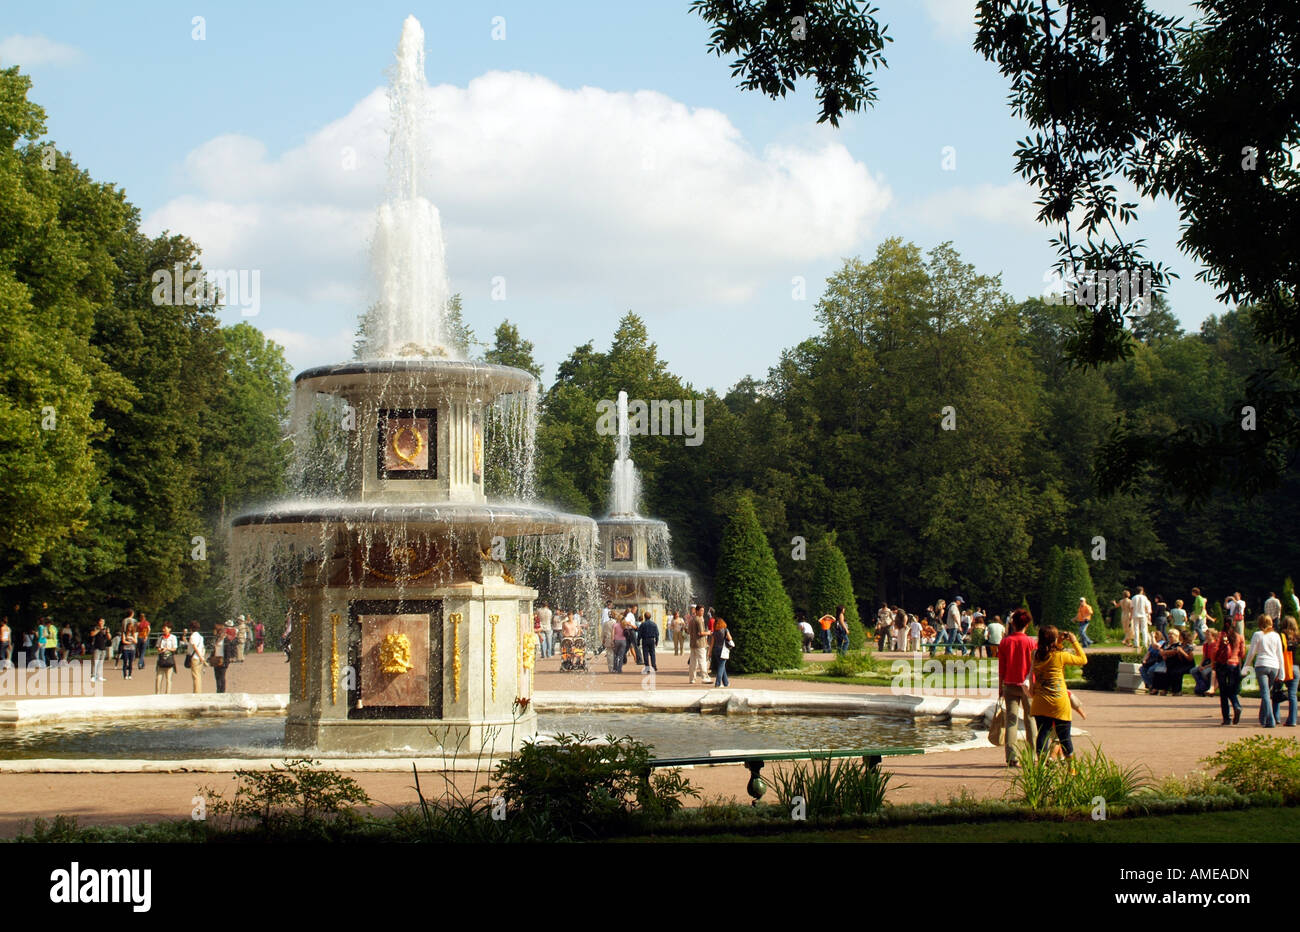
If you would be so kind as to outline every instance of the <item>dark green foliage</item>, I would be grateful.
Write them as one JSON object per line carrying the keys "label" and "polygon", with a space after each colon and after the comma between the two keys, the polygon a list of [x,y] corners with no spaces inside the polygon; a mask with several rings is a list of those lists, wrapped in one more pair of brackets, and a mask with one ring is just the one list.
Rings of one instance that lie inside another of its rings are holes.
{"label": "dark green foliage", "polygon": [[791,601],[785,591],[770,547],[759,525],[752,501],[747,495],[736,498],[735,511],[724,535],[716,576],[715,607],[730,629],[737,646],[727,667],[738,672],[758,673],[800,667],[802,660],[801,638],[794,624]]}
{"label": "dark green foliage", "polygon": [[1088,662],[1082,669],[1083,678],[1089,689],[1108,691],[1114,691],[1117,684],[1118,668],[1121,661],[1126,659],[1115,653],[1107,653],[1087,652]]}
{"label": "dark green foliage", "polygon": [[225,617],[223,546],[226,519],[238,506],[282,492],[288,451],[282,433],[290,384],[281,349],[248,324],[222,328],[217,318],[219,292],[185,280],[191,274],[203,276],[196,245],[181,235],[143,236],[136,211],[118,188],[91,180],[67,155],[38,146],[45,114],[25,99],[30,81],[10,68],[0,73],[0,275],[0,467],[7,478],[0,493],[0,584],[11,624],[22,629],[41,611],[83,626],[102,614],[115,624],[128,604],[148,611],[155,622]]}
{"label": "dark green foliage", "polygon": [[515,367],[530,372],[535,378],[540,378],[542,373],[541,367],[535,360],[533,342],[523,339],[516,325],[505,319],[495,331],[494,342],[484,355],[484,362]]}
{"label": "dark green foliage", "polygon": [[[1300,210],[1300,189],[1292,156],[1300,137],[1300,99],[1292,92],[1300,22],[1289,0],[1204,0],[1192,24],[1156,11],[1142,1],[1118,5],[1098,0],[980,0],[975,47],[1011,81],[1011,109],[1031,127],[1015,153],[1017,171],[1039,188],[1039,221],[1061,232],[1054,239],[1063,270],[1077,265],[1097,270],[1152,269],[1156,288],[1168,277],[1165,267],[1145,261],[1143,240],[1125,240],[1121,229],[1137,216],[1138,203],[1119,199],[1115,192],[1131,185],[1143,199],[1170,198],[1180,210],[1180,248],[1194,258],[1222,300],[1253,307],[1252,326],[1259,339],[1278,351],[1281,364],[1250,371],[1250,387],[1229,404],[1196,412],[1195,418],[1160,424],[1118,423],[1096,461],[1099,480],[1108,490],[1140,488],[1151,465],[1160,480],[1195,501],[1219,486],[1249,492],[1276,487],[1288,472],[1300,439],[1300,304],[1300,259],[1293,248]],[[1142,336],[1142,309],[1116,301],[1076,306],[1067,346],[1069,357],[1086,364],[1123,360]],[[1240,423],[1242,405],[1252,405],[1265,429],[1243,430]]]}
{"label": "dark green foliage", "polygon": [[825,537],[812,547],[812,577],[809,589],[809,620],[815,620],[825,614],[835,615],[837,606],[843,604],[849,631],[849,646],[851,650],[861,650],[866,640],[848,566],[843,553],[835,543],[834,534]]}
{"label": "dark green foliage", "polygon": [[676,769],[652,770],[649,765],[652,748],[630,737],[608,738],[607,743],[592,744],[588,735],[558,735],[554,744],[526,743],[516,756],[502,761],[493,773],[493,787],[483,789],[505,797],[506,819],[530,818],[551,828],[561,838],[595,838],[626,830],[637,821],[661,820],[681,808],[684,797],[699,795]]}
{"label": "dark green foliage", "polygon": [[821,671],[825,676],[840,677],[850,677],[872,672],[876,669],[877,664],[870,650],[866,649],[860,651],[853,651],[837,657],[822,665]]}
{"label": "dark green foliage", "polygon": [[1281,594],[1281,598],[1283,615],[1291,615],[1300,621],[1300,608],[1297,608],[1297,604],[1295,590],[1292,579],[1289,575],[1285,578]]}
{"label": "dark green foliage", "polygon": [[815,78],[821,111],[818,121],[837,126],[843,113],[860,111],[877,99],[871,72],[885,64],[883,45],[892,40],[875,17],[879,10],[848,0],[693,0],[689,8],[713,26],[708,48],[719,56],[739,55],[732,65],[732,76],[741,78],[740,88],[760,91],[775,100],[795,89],[795,79]]}

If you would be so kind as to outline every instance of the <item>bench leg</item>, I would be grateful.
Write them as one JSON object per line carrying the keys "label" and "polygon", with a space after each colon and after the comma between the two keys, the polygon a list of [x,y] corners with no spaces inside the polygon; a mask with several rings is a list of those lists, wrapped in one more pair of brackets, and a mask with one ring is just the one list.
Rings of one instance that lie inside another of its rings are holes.
{"label": "bench leg", "polygon": [[882,757],[878,755],[868,755],[863,758],[864,762],[867,766],[869,770],[875,771],[879,769],[882,759]]}
{"label": "bench leg", "polygon": [[745,764],[751,775],[746,788],[747,793],[752,797],[751,806],[757,806],[759,802],[766,792],[767,786],[760,774],[765,762],[761,760],[748,760]]}

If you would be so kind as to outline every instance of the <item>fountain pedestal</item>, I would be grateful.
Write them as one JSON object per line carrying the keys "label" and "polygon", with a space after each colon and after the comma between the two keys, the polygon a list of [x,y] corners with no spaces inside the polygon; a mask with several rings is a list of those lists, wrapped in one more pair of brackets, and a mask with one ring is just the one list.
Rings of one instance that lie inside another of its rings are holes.
{"label": "fountain pedestal", "polygon": [[532,603],[538,592],[506,580],[498,564],[485,570],[481,579],[434,586],[380,584],[362,587],[303,584],[292,593],[302,633],[295,631],[286,737],[288,747],[352,753],[408,749],[451,756],[510,753],[536,732],[536,715],[532,707]]}

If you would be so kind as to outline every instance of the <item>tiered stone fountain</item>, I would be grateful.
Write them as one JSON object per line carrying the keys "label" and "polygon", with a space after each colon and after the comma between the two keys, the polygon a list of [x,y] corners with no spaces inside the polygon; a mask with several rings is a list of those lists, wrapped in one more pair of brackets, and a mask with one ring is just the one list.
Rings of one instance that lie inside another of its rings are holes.
{"label": "tiered stone fountain", "polygon": [[601,554],[596,575],[603,598],[621,606],[637,605],[642,612],[649,611],[662,631],[667,610],[684,610],[691,591],[690,575],[672,567],[668,529],[665,522],[639,515],[640,481],[630,451],[626,392],[620,391],[618,398],[618,428],[617,453],[611,476],[611,506],[609,515],[598,520]]}
{"label": "tiered stone fountain", "polygon": [[347,433],[345,494],[342,501],[295,501],[240,516],[233,521],[237,559],[270,560],[272,552],[293,552],[302,568],[301,582],[291,590],[293,623],[286,747],[352,752],[410,749],[433,753],[490,754],[512,751],[537,731],[531,701],[532,651],[528,649],[536,590],[513,578],[505,561],[508,548],[559,547],[589,554],[595,539],[594,521],[521,502],[490,503],[484,489],[485,419],[500,396],[536,393],[534,377],[516,368],[456,360],[444,334],[448,291],[438,211],[418,193],[424,77],[422,30],[413,16],[404,25],[391,92],[393,118],[389,160],[390,199],[380,210],[373,256],[380,300],[366,317],[363,359],[304,371],[295,379],[295,423],[304,426],[322,394],[335,398]]}

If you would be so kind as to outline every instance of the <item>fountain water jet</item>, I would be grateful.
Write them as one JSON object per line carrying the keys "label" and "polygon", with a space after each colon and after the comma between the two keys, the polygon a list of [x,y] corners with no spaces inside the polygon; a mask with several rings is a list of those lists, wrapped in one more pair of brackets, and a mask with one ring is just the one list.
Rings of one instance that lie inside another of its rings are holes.
{"label": "fountain water jet", "polygon": [[617,403],[618,425],[615,462],[611,472],[611,498],[609,515],[597,521],[601,554],[595,574],[603,598],[619,605],[637,605],[643,613],[649,611],[664,635],[663,626],[667,610],[684,610],[691,593],[691,582],[688,574],[672,567],[669,530],[665,521],[640,516],[640,479],[631,456],[626,392],[620,390]]}
{"label": "fountain water jet", "polygon": [[513,577],[507,555],[528,561],[564,553],[590,561],[596,537],[592,519],[542,508],[528,501],[488,502],[485,490],[485,429],[493,413],[499,429],[523,432],[505,445],[511,465],[521,464],[515,492],[530,494],[536,380],[522,369],[453,359],[446,341],[447,277],[438,210],[418,193],[423,97],[423,30],[412,16],[405,21],[390,89],[389,201],[380,209],[373,254],[379,301],[365,316],[362,360],[309,369],[296,376],[294,420],[300,445],[322,394],[343,414],[346,449],[342,499],[297,499],[241,515],[232,521],[236,571],[245,573],[290,561],[300,568],[299,582],[290,590],[294,623],[286,747],[360,753],[401,748],[470,755],[509,752],[537,731],[532,703],[532,603],[538,592]]}

